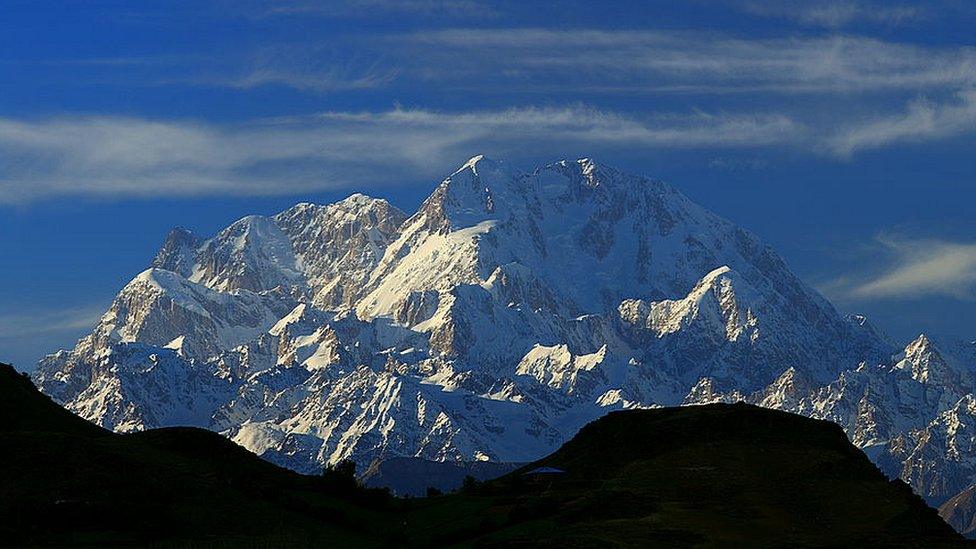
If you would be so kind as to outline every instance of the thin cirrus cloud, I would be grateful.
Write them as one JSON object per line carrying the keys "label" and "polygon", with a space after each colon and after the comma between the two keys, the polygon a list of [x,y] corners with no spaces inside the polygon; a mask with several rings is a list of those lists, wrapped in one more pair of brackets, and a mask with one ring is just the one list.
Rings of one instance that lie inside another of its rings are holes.
{"label": "thin cirrus cloud", "polygon": [[762,2],[752,1],[743,2],[739,5],[745,12],[754,15],[792,20],[802,25],[837,29],[860,23],[888,26],[901,26],[927,20],[932,16],[928,8],[919,5],[895,4],[888,2],[878,2],[822,0],[767,0]]}
{"label": "thin cirrus cloud", "polygon": [[[681,92],[708,94],[748,93],[811,94],[959,91],[976,83],[976,48],[961,46],[931,46],[844,35],[752,39],[698,31],[693,31],[503,28],[459,28],[351,37],[338,35],[327,43],[263,45],[251,51],[180,58],[148,56],[74,61],[98,63],[108,73],[100,82],[126,82],[149,78],[150,83],[204,85],[242,89],[268,85],[280,85],[312,93],[436,83],[438,89],[509,93],[551,91],[563,94],[630,92],[647,94]],[[161,79],[141,72],[149,63],[161,73]]]}
{"label": "thin cirrus cloud", "polygon": [[91,328],[105,311],[105,303],[91,305],[64,309],[31,311],[27,313],[8,315],[0,315],[0,339],[12,339],[39,336],[43,335],[77,331]]}
{"label": "thin cirrus cloud", "polygon": [[108,85],[192,86],[249,90],[265,86],[278,86],[315,94],[325,94],[337,91],[364,90],[388,87],[397,78],[400,70],[396,64],[381,55],[343,52],[328,46],[306,45],[276,45],[262,47],[243,53],[208,56],[193,55],[177,56],[153,56],[83,59],[60,63],[101,68],[103,72],[78,75],[77,81]]}
{"label": "thin cirrus cloud", "polygon": [[[51,196],[183,196],[233,192],[244,195],[289,194],[375,183],[387,179],[388,168],[407,166],[416,177],[435,177],[460,159],[480,152],[516,156],[525,149],[543,155],[580,151],[694,148],[794,148],[839,159],[894,144],[947,138],[976,131],[976,49],[922,46],[847,36],[746,39],[693,31],[550,30],[534,28],[452,29],[383,36],[320,47],[272,46],[222,59],[190,56],[183,67],[178,59],[128,58],[125,63],[98,62],[108,70],[163,64],[163,82],[247,89],[274,84],[313,93],[395,87],[402,82],[436,82],[436,89],[466,88],[487,92],[556,88],[571,101],[593,97],[587,90],[654,92],[696,90],[704,95],[744,92],[825,97],[844,92],[847,112],[800,107],[793,100],[768,112],[700,111],[693,108],[671,114],[598,110],[574,103],[567,107],[514,106],[489,110],[442,112],[420,109],[330,113],[285,120],[247,121],[231,124],[105,116],[73,116],[35,120],[0,118],[0,203],[24,202]],[[870,101],[891,113],[880,117],[862,116]],[[899,110],[906,97],[918,97]],[[508,102],[526,104],[515,95]]]}
{"label": "thin cirrus cloud", "polygon": [[891,260],[883,271],[867,277],[848,277],[834,281],[825,290],[838,298],[852,300],[871,300],[901,298],[916,298],[939,295],[968,300],[973,299],[976,288],[976,244],[954,242],[935,239],[895,239],[887,237],[879,237],[878,241]]}
{"label": "thin cirrus cloud", "polygon": [[415,14],[427,16],[452,17],[494,16],[498,9],[490,3],[473,0],[253,0],[237,3],[234,7],[252,16],[259,17],[290,16],[298,15],[302,16],[349,17],[370,17],[377,12]]}
{"label": "thin cirrus cloud", "polygon": [[834,130],[827,125],[808,124],[784,114],[661,113],[638,116],[577,105],[556,108],[523,107],[489,111],[444,112],[397,108],[388,111],[328,112],[312,116],[261,120],[232,125],[100,116],[23,120],[0,118],[0,203],[19,203],[55,196],[153,197],[164,196],[194,196],[230,193],[241,195],[283,195],[355,186],[390,185],[389,172],[404,169],[418,178],[433,178],[471,154],[486,152],[518,158],[521,151],[532,150],[535,155],[560,155],[572,150],[588,153],[677,149],[763,149],[790,147],[846,158],[859,151],[907,140],[935,139],[976,129],[976,94],[962,94],[962,103],[946,106],[916,103],[906,113]]}
{"label": "thin cirrus cloud", "polygon": [[461,86],[520,83],[526,87],[596,90],[666,91],[806,93],[871,92],[902,90],[956,89],[976,83],[976,50],[965,47],[933,47],[848,36],[759,39],[744,39],[703,32],[516,29],[455,29],[428,31],[394,39],[420,63],[404,65],[404,73],[436,81],[450,77],[450,84]]}
{"label": "thin cirrus cloud", "polygon": [[0,360],[12,364],[19,369],[29,371],[42,354],[60,346],[69,347],[75,340],[93,327],[107,308],[106,302],[58,308],[25,307],[15,313],[0,313],[0,351],[3,355]]}
{"label": "thin cirrus cloud", "polygon": [[0,119],[0,201],[15,203],[53,196],[183,196],[233,192],[242,195],[290,194],[356,185],[389,184],[389,172],[405,167],[418,177],[433,177],[466,157],[479,152],[517,156],[519,150],[532,150],[537,154],[557,154],[568,149],[599,151],[601,147],[628,148],[717,148],[771,146],[797,139],[806,128],[782,115],[662,114],[638,118],[579,105],[560,108],[523,108],[455,113],[400,109],[381,112],[329,112],[310,117],[269,120],[231,126],[112,117],[78,117],[32,121]]}
{"label": "thin cirrus cloud", "polygon": [[[690,92],[705,94],[749,93],[819,97],[843,94],[847,113],[810,109],[784,114],[797,120],[808,117],[811,130],[807,135],[793,134],[794,140],[807,139],[806,145],[828,156],[846,159],[859,152],[904,143],[943,139],[976,131],[976,49],[969,47],[934,47],[847,36],[805,37],[782,39],[744,39],[699,32],[518,29],[453,29],[415,34],[401,39],[432,66],[403,68],[404,74],[435,80],[450,80],[449,85],[476,89],[479,85],[579,91]],[[900,110],[892,105],[908,94],[917,96]],[[880,107],[890,113],[865,117],[862,113]],[[492,74],[491,82],[479,81],[483,74]]]}
{"label": "thin cirrus cloud", "polygon": [[323,47],[272,46],[260,49],[244,65],[239,75],[221,78],[199,79],[203,83],[208,83],[242,89],[247,89],[269,84],[286,86],[298,90],[324,93],[341,90],[359,90],[384,87],[393,82],[399,71],[396,66],[377,57],[367,58],[353,54],[341,55],[332,49]]}
{"label": "thin cirrus cloud", "polygon": [[895,143],[914,142],[945,138],[976,131],[976,91],[966,91],[958,94],[955,100],[937,103],[921,99],[911,102],[904,112],[869,120],[840,131],[828,140],[827,147],[835,156],[848,157],[859,151],[884,147]]}

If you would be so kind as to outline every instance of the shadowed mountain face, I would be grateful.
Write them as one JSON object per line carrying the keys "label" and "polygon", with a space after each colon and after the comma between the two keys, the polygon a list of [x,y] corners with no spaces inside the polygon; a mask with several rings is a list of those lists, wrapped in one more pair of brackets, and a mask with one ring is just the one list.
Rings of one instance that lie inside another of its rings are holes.
{"label": "shadowed mountain face", "polygon": [[[962,540],[900,480],[888,481],[834,424],[741,404],[617,412],[590,424],[554,454],[493,481],[468,486],[459,493],[425,499],[389,500],[362,489],[343,491],[320,477],[303,476],[267,463],[223,437],[197,428],[164,428],[132,434],[113,434],[78,419],[36,391],[24,377],[2,364],[0,378],[0,540],[13,544],[97,545],[162,543],[183,546],[237,546],[243,543],[277,546],[341,546],[526,543],[555,546],[658,545],[848,545],[863,544],[951,546]],[[564,472],[541,475],[525,474],[541,466]]]}
{"label": "shadowed mountain face", "polygon": [[976,538],[976,486],[971,486],[950,499],[939,508],[939,513],[942,518],[951,525],[959,532],[970,539]]}

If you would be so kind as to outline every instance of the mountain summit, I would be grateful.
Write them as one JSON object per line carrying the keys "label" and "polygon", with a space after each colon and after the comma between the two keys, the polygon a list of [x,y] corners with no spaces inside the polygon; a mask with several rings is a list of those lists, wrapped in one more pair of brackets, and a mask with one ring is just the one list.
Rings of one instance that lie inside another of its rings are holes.
{"label": "mountain summit", "polygon": [[950,460],[951,414],[969,414],[964,401],[973,391],[967,366],[926,339],[899,353],[863,320],[842,318],[827,301],[796,277],[778,255],[755,236],[699,206],[666,183],[622,172],[589,159],[565,160],[524,171],[478,155],[443,180],[410,217],[383,200],[357,194],[327,207],[301,203],[273,217],[247,216],[207,240],[177,228],[168,237],[149,269],[125,286],[92,333],[73,349],[43,358],[33,378],[39,387],[71,410],[107,428],[122,432],[183,423],[218,431],[272,461],[305,472],[349,457],[361,462],[400,456],[439,460],[531,461],[555,449],[587,422],[616,409],[743,400],[836,422],[890,474],[901,476],[932,501],[945,499],[976,478],[976,451]]}

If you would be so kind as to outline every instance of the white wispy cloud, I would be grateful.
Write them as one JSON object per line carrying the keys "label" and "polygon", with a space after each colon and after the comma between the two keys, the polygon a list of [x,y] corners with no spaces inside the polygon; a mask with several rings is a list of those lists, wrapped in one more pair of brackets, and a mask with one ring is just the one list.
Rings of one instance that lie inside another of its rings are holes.
{"label": "white wispy cloud", "polygon": [[382,112],[329,112],[310,117],[261,121],[233,126],[99,116],[61,118],[35,121],[0,119],[0,202],[23,202],[47,196],[179,196],[224,193],[260,195],[287,194],[357,185],[390,184],[390,174],[406,169],[417,178],[441,175],[446,168],[477,152],[511,156],[530,149],[534,155],[559,154],[571,150],[585,150],[707,147],[712,148],[751,147],[789,143],[804,134],[806,128],[787,117],[773,114],[737,115],[699,113],[650,115],[640,118],[578,105],[558,108],[524,108],[454,113],[399,108]]}
{"label": "white wispy cloud", "polygon": [[400,71],[392,62],[384,62],[375,57],[367,58],[348,53],[343,54],[329,47],[280,45],[262,48],[253,54],[236,75],[221,77],[197,77],[200,82],[245,89],[272,84],[285,86],[303,91],[324,92],[378,88],[390,84]]}
{"label": "white wispy cloud", "polygon": [[510,86],[514,84],[566,90],[615,90],[727,92],[869,92],[899,90],[956,89],[976,83],[976,49],[964,47],[932,47],[847,36],[758,39],[745,39],[704,32],[519,29],[503,28],[428,31],[394,39],[412,52],[416,65],[406,64],[404,70],[426,79],[445,80],[447,85]]}
{"label": "white wispy cloud", "polygon": [[827,145],[830,151],[838,156],[847,157],[861,150],[881,148],[890,144],[902,142],[913,142],[944,138],[976,131],[976,91],[967,91],[958,94],[954,101],[936,103],[922,99],[911,102],[904,112],[856,123],[840,131],[828,140]]}
{"label": "white wispy cloud", "polygon": [[393,56],[375,52],[360,52],[331,45],[311,44],[275,44],[229,52],[213,52],[209,54],[149,55],[20,61],[0,58],[0,65],[44,65],[60,69],[75,85],[80,84],[136,88],[175,86],[225,88],[244,90],[274,85],[317,94],[337,91],[382,88],[394,82],[400,70]]}
{"label": "white wispy cloud", "polygon": [[[287,45],[270,47],[236,57],[235,66],[202,68],[200,56],[188,59],[191,69],[179,69],[179,60],[165,58],[169,81],[245,89],[276,84],[319,93],[391,86],[405,78],[437,83],[438,90],[552,88],[576,98],[593,90],[810,93],[918,91],[918,95],[953,99],[915,100],[904,111],[877,118],[857,118],[857,107],[844,113],[787,106],[777,112],[614,112],[577,105],[565,107],[517,107],[468,112],[440,112],[422,109],[396,109],[378,112],[332,112],[306,118],[225,125],[202,122],[105,116],[72,116],[39,120],[0,118],[0,204],[67,195],[130,196],[182,196],[232,192],[238,194],[286,194],[375,183],[391,167],[407,166],[416,177],[434,177],[452,164],[478,151],[510,156],[531,149],[536,156],[617,149],[796,147],[840,158],[894,143],[946,138],[976,130],[976,53],[976,49],[926,47],[850,37],[771,39],[744,39],[700,32],[526,29],[450,29],[367,40],[376,48],[360,53],[349,47]],[[126,67],[156,61],[135,56],[116,63],[101,58],[98,67]]]}
{"label": "white wispy cloud", "polygon": [[814,125],[776,113],[706,113],[702,112],[627,114],[578,105],[453,112],[397,108],[388,111],[326,112],[311,116],[261,120],[231,125],[104,116],[82,116],[32,120],[0,118],[0,203],[16,203],[57,196],[169,197],[223,194],[250,195],[283,195],[338,188],[390,185],[390,173],[409,173],[416,180],[440,176],[453,165],[478,152],[518,159],[531,150],[534,158],[556,155],[696,148],[701,150],[792,148],[845,157],[864,149],[881,147],[897,141],[935,138],[976,130],[976,95],[968,94],[962,104],[950,108],[917,103],[906,115],[888,120],[870,120],[835,132],[832,123]]}
{"label": "white wispy cloud", "polygon": [[24,313],[0,315],[0,339],[13,339],[84,330],[92,327],[108,307],[104,304],[92,305],[62,309],[29,310]]}
{"label": "white wispy cloud", "polygon": [[[432,28],[406,34],[371,33],[337,34],[326,42],[266,44],[250,49],[181,56],[134,56],[71,61],[101,70],[95,79],[100,83],[139,82],[226,87],[244,90],[265,85],[281,85],[313,93],[435,83],[439,90],[467,90],[480,93],[549,91],[567,94],[627,92],[647,94],[693,92],[701,94],[755,93],[798,94],[958,91],[976,84],[976,49],[969,47],[933,46],[840,35],[775,38],[746,38],[713,32],[691,31],[513,28]],[[278,9],[313,9],[301,4]],[[143,70],[152,63],[154,71]],[[84,74],[72,75],[83,80]]]}
{"label": "white wispy cloud", "polygon": [[931,15],[926,7],[918,5],[898,4],[887,2],[819,0],[767,0],[762,2],[750,1],[740,4],[747,13],[769,17],[774,17],[792,20],[804,25],[837,29],[858,23],[866,23],[887,26],[897,26],[914,23],[928,19]]}
{"label": "white wispy cloud", "polygon": [[[550,90],[557,93],[617,92],[721,94],[743,92],[821,98],[811,108],[798,105],[783,114],[794,121],[804,121],[810,131],[791,135],[794,141],[806,138],[805,145],[823,154],[840,158],[901,142],[941,139],[976,131],[976,49],[969,47],[934,47],[847,36],[746,39],[704,32],[521,29],[448,29],[399,37],[423,64],[403,67],[404,76],[428,79],[447,87],[458,87],[479,91],[495,89]],[[882,116],[863,114],[883,109],[911,94],[923,98],[911,102],[905,110]],[[826,107],[822,99],[843,93],[842,109]]]}
{"label": "white wispy cloud", "polygon": [[935,295],[940,295],[963,299],[973,299],[976,288],[976,244],[953,242],[935,239],[899,239],[879,236],[878,242],[890,258],[890,263],[882,270],[871,276],[850,275],[836,280],[827,286],[828,293],[847,299],[914,298]]}
{"label": "white wispy cloud", "polygon": [[238,6],[259,17],[298,15],[304,16],[313,15],[332,17],[338,16],[349,17],[365,17],[374,16],[376,12],[391,13],[406,13],[445,17],[469,17],[474,16],[483,17],[497,14],[496,9],[491,3],[473,0],[257,0],[243,3],[243,6]]}

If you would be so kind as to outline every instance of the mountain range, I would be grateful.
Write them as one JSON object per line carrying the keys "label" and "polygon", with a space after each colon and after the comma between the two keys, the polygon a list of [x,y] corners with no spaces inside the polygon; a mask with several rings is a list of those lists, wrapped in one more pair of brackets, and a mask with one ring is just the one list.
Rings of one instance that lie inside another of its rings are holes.
{"label": "mountain range", "polygon": [[589,159],[554,162],[528,172],[478,155],[442,181],[414,214],[408,215],[385,201],[357,194],[331,205],[299,204],[272,217],[248,216],[208,238],[174,228],[147,268],[124,287],[90,333],[74,347],[42,358],[32,378],[42,391],[78,415],[119,433],[176,425],[202,427],[220,433],[273,463],[306,473],[350,458],[363,465],[406,457],[435,461],[531,462],[553,451],[588,423],[614,410],[741,401],[834,422],[889,476],[901,478],[930,503],[939,504],[976,483],[976,344],[937,341],[923,335],[903,347],[892,343],[862,316],[844,316],[790,271],[784,260],[754,235],[693,203],[669,184],[619,171]]}

